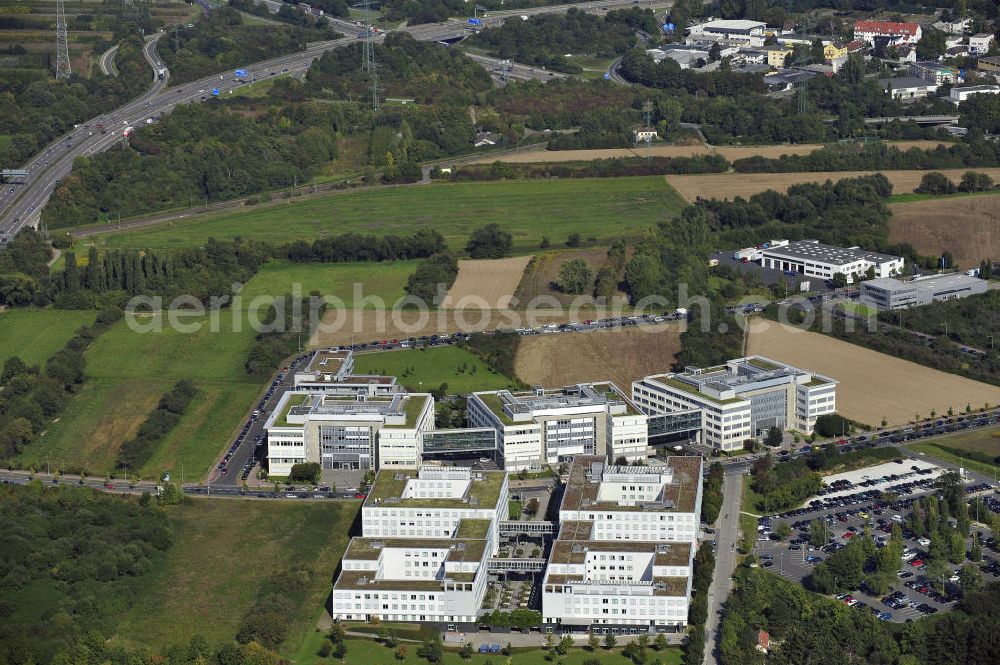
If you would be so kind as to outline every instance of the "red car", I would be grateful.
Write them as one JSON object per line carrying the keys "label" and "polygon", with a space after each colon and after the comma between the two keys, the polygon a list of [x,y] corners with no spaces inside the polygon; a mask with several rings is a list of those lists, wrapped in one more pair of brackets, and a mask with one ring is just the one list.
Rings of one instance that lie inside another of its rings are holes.
{"label": "red car", "polygon": [[362,493],[357,493],[359,494],[355,494],[354,498],[359,499],[365,499],[366,497],[366,495]]}
{"label": "red car", "polygon": [[104,486],[105,489],[112,490],[116,489],[115,485],[111,483],[105,483]]}
{"label": "red car", "polygon": [[910,562],[911,566],[919,568],[923,565],[923,561],[920,559],[916,559]]}
{"label": "red car", "polygon": [[853,538],[855,534],[849,531],[844,533],[841,537],[844,539],[849,539]]}

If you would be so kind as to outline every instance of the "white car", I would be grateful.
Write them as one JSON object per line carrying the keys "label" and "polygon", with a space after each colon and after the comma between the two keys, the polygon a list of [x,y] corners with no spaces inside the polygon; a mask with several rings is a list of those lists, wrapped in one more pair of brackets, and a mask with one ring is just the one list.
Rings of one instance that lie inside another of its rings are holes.
{"label": "white car", "polygon": [[930,539],[925,538],[921,538],[917,539],[917,543],[923,547],[928,547],[931,543]]}

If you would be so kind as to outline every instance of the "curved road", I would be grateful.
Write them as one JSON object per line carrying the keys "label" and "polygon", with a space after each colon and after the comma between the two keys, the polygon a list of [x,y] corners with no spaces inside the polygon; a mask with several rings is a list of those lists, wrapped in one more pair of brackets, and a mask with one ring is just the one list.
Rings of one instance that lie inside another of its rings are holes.
{"label": "curved road", "polygon": [[[0,188],[0,247],[27,225],[34,225],[45,202],[58,183],[71,172],[74,158],[105,151],[122,140],[122,132],[127,126],[135,127],[168,111],[178,104],[208,99],[216,87],[223,95],[248,82],[237,81],[226,74],[219,73],[166,90],[167,79],[154,81],[153,86],[140,97],[80,126],[51,144],[45,151],[37,155],[24,167],[28,172],[27,183]],[[307,70],[312,61],[324,52],[353,42],[364,28],[345,21],[333,20],[335,28],[349,35],[340,39],[310,44],[306,50],[243,67],[250,77],[259,79],[279,73],[301,74]],[[594,12],[634,5],[633,0],[592,0],[570,5],[558,5],[492,12],[487,22],[492,24],[514,16],[564,12],[571,8]],[[399,27],[421,41],[455,40],[471,33],[465,20],[452,19],[447,22]],[[164,66],[155,52],[155,44],[163,32],[151,37],[143,51],[154,72]],[[97,122],[103,123],[106,134],[95,131]]]}
{"label": "curved road", "polygon": [[114,58],[117,52],[118,47],[117,43],[102,54],[99,60],[99,66],[103,74],[107,76],[117,76],[117,72],[114,65]]}

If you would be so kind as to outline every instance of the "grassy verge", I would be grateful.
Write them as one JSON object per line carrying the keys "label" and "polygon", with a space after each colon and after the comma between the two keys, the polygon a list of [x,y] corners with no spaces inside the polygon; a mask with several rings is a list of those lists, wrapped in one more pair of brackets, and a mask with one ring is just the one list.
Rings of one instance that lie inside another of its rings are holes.
{"label": "grassy verge", "polygon": [[973,438],[978,442],[992,442],[994,456],[1000,456],[1000,439],[991,437],[983,433],[971,433],[909,444],[907,447],[934,458],[957,465],[969,470],[990,476],[1000,472],[1000,466],[964,456],[962,452],[967,452],[968,448],[963,449]]}
{"label": "grassy verge", "polygon": [[358,373],[393,375],[399,377],[399,381],[415,391],[428,391],[447,383],[447,394],[466,394],[475,390],[490,390],[506,388],[512,383],[509,378],[492,371],[476,356],[460,348],[448,346],[427,349],[383,352],[357,355],[354,369]]}
{"label": "grassy verge", "polygon": [[[245,303],[258,296],[278,296],[293,292],[293,287],[299,288],[303,296],[317,290],[323,295],[339,298],[347,308],[365,305],[362,299],[373,296],[381,299],[391,306],[405,295],[404,287],[410,274],[414,271],[420,261],[406,261],[328,264],[312,263],[292,263],[284,261],[274,261],[266,263],[241,291]],[[355,294],[355,285],[359,290]]]}
{"label": "grassy verge", "polygon": [[[261,582],[281,572],[301,567],[310,572],[308,583],[289,633],[291,642],[313,626],[330,591],[331,578],[346,547],[349,529],[360,505],[355,502],[306,502],[289,504],[233,500],[190,500],[167,509],[174,526],[175,542],[162,560],[140,601],[124,614],[115,640],[126,643],[134,642],[157,648],[186,643],[197,633],[205,637],[211,645],[233,640],[243,617],[253,604]],[[294,650],[299,644],[285,645]]]}
{"label": "grassy verge", "polygon": [[638,235],[642,230],[680,210],[684,202],[662,177],[613,178],[450,183],[337,192],[327,195],[172,221],[141,229],[93,237],[96,242],[115,247],[162,248],[202,246],[210,236],[223,240],[241,236],[277,244],[351,232],[383,234],[404,234],[429,225],[443,234],[451,248],[461,249],[474,229],[494,221],[513,234],[515,251],[529,251],[537,248],[544,235],[554,243],[562,242],[575,231],[585,239],[592,237],[601,240],[626,235]]}
{"label": "grassy verge", "polygon": [[744,479],[741,503],[741,510],[759,514],[761,511],[757,508],[758,504],[763,498],[763,496],[754,491],[751,486],[750,477]]}
{"label": "grassy verge", "polygon": [[[943,198],[961,198],[973,196],[997,195],[997,190],[989,190],[980,192],[956,192],[955,194],[945,195],[923,194],[913,192],[893,194],[889,198],[888,203],[898,203],[913,202],[929,200],[935,200]],[[975,171],[974,168],[969,170]]]}
{"label": "grassy verge", "polygon": [[[547,652],[541,648],[515,649],[511,657],[495,654],[473,654],[469,660],[464,660],[453,650],[446,650],[442,661],[443,665],[473,665],[502,664],[509,661],[518,665],[546,665],[550,663],[562,663],[566,665],[582,665],[586,660],[595,658],[605,665],[625,665],[634,662],[622,655],[621,647],[609,650],[602,647],[593,652],[586,648],[578,647],[569,650],[565,656],[555,656],[551,661],[547,657]],[[351,638],[345,641],[347,647],[345,661],[351,665],[386,665],[394,662],[403,665],[425,665],[427,661],[415,655],[419,644],[406,643],[406,656],[401,660],[395,658],[393,650],[367,640]],[[293,665],[317,665],[328,661],[320,657],[317,652],[324,638],[315,631],[303,641],[301,647],[292,659]],[[681,650],[677,648],[668,648],[661,651],[646,649],[648,662],[658,661],[665,665],[679,665],[682,661]],[[497,634],[494,642],[504,645],[507,640],[504,634]]]}
{"label": "grassy verge", "polygon": [[18,356],[28,365],[41,365],[58,350],[62,348],[80,326],[93,324],[97,314],[92,311],[72,311],[49,309],[15,309],[0,313],[0,367],[10,356]]}

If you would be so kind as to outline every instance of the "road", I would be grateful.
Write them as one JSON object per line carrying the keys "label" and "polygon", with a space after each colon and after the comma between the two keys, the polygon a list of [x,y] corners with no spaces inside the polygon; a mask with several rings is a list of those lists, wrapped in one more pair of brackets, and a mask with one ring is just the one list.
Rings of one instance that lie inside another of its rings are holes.
{"label": "road", "polygon": [[[0,205],[4,206],[0,220],[0,245],[4,244],[26,225],[35,220],[48,197],[59,182],[71,172],[73,162],[77,157],[90,155],[107,149],[122,140],[122,130],[131,123],[136,124],[153,114],[152,99],[160,100],[159,95],[169,82],[169,72],[161,81],[155,71],[164,65],[156,53],[156,44],[163,33],[159,33],[148,38],[144,46],[144,56],[151,67],[153,80],[151,87],[136,99],[111,112],[79,126],[50,145],[45,151],[38,154],[23,168],[29,172],[26,184],[5,188],[0,196]],[[99,122],[103,123],[106,134],[102,134],[95,126]]]}
{"label": "road", "polygon": [[566,78],[567,74],[529,65],[518,63],[497,58],[470,53],[466,53],[467,57],[480,64],[495,77],[504,81],[511,80],[538,80],[543,81]]}
{"label": "road", "polygon": [[[75,158],[105,151],[121,141],[124,128],[155,119],[178,104],[208,100],[214,87],[223,95],[247,83],[233,79],[227,74],[217,73],[193,82],[167,89],[168,76],[162,81],[156,80],[148,91],[135,100],[85,123],[52,143],[25,166],[28,176],[26,183],[0,189],[0,247],[25,226],[36,224],[42,207],[58,183],[70,173]],[[278,74],[302,75],[313,61],[325,51],[352,43],[365,28],[345,21],[333,20],[334,27],[348,36],[340,39],[310,44],[305,50],[243,67],[252,79]],[[559,5],[493,12],[490,18],[499,21],[514,16],[564,12],[571,8],[600,13],[606,9],[635,5],[634,0],[605,0],[566,5]],[[470,34],[470,28],[465,21],[454,19],[445,22],[399,27],[421,41],[458,40]],[[155,72],[163,64],[154,50],[160,33],[149,38],[143,53]],[[107,135],[94,131],[97,122],[103,122]],[[212,6],[206,0],[198,0],[206,13]],[[668,3],[643,3],[639,6],[668,6]]]}
{"label": "road", "polygon": [[739,540],[739,518],[745,465],[727,465],[723,483],[723,502],[717,522],[715,539],[717,543],[715,570],[708,594],[708,616],[705,627],[706,634],[705,645],[705,665],[716,665],[717,642],[721,623],[722,608],[732,588],[732,575],[735,570],[737,557],[736,546]]}
{"label": "road", "polygon": [[116,44],[103,53],[100,57],[99,62],[99,66],[103,74],[107,76],[117,76],[117,72],[114,65],[114,58],[117,52],[118,45]]}

